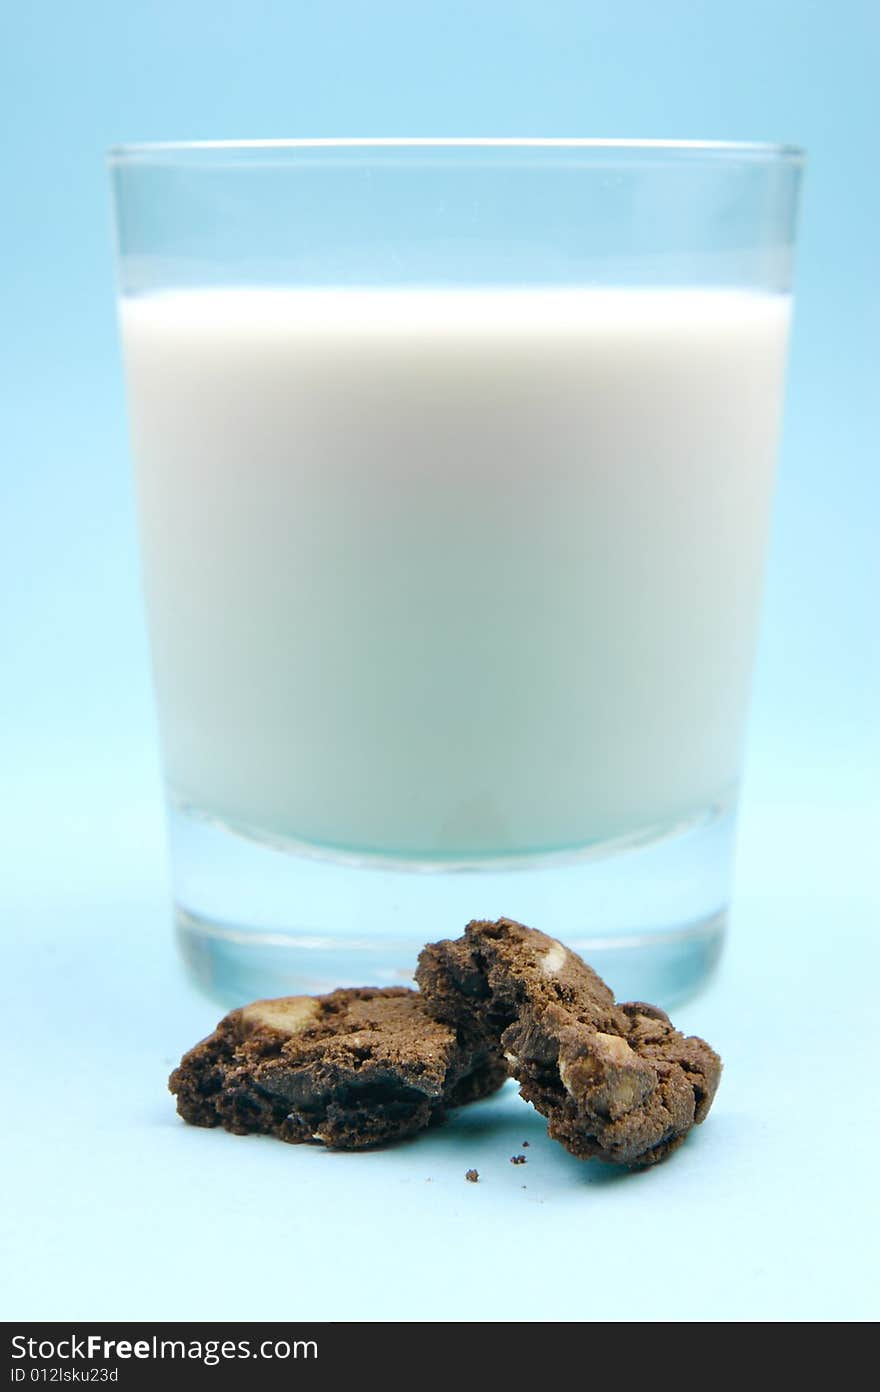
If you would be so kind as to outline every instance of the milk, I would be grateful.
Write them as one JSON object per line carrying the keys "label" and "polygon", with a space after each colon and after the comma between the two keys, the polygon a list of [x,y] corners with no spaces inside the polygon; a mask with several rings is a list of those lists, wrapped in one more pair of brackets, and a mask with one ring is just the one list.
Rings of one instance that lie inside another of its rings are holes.
{"label": "milk", "polygon": [[169,786],[174,799],[252,835],[332,850],[438,861],[528,854],[655,834],[734,797],[740,761],[777,438],[789,308],[786,297],[727,290],[212,290],[166,291],[121,303],[155,679]]}

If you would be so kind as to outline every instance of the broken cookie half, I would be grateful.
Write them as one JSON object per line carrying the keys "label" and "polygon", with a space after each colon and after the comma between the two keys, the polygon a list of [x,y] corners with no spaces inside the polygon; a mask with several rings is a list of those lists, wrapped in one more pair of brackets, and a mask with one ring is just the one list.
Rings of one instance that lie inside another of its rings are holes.
{"label": "broken cookie half", "polygon": [[507,1072],[496,1045],[461,1043],[455,1029],[429,1016],[417,993],[404,988],[344,989],[319,997],[301,996],[259,1001],[228,1013],[212,1034],[186,1053],[168,1083],[182,1118],[204,1127],[222,1126],[231,1132],[271,1134],[292,1143],[312,1141],[343,1149],[359,1149],[400,1139],[441,1120],[447,1108],[491,1094],[504,1080]]}
{"label": "broken cookie half", "polygon": [[701,1038],[682,1036],[661,1009],[641,1003],[617,1004],[610,989],[582,959],[558,941],[509,919],[471,922],[462,938],[428,945],[421,954],[416,975],[426,1007],[437,1020],[455,1029],[471,1048],[487,1052],[500,1045],[522,1095],[548,1119],[548,1133],[581,1158],[595,1157],[628,1166],[647,1166],[664,1159],[708,1113],[720,1078],[721,1059]]}

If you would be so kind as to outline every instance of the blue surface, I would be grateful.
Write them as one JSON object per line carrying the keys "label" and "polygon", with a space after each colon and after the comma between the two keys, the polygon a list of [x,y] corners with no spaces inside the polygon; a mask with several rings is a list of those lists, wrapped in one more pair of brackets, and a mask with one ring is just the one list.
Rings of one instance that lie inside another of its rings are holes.
{"label": "blue surface", "polygon": [[[710,1117],[667,1164],[632,1176],[577,1161],[546,1138],[540,1117],[508,1087],[497,1100],[462,1110],[435,1133],[386,1151],[354,1156],[186,1127],[176,1117],[164,1081],[181,1051],[212,1026],[219,1012],[186,988],[170,950],[158,847],[145,843],[140,871],[96,885],[86,874],[53,903],[25,887],[13,914],[18,940],[7,952],[4,1056],[20,1063],[3,1071],[4,1115],[14,1118],[13,1146],[4,1146],[6,1216],[0,1302],[5,1318],[232,1318],[676,1320],[841,1320],[877,1317],[874,1247],[871,1240],[879,1127],[867,1108],[875,1095],[876,895],[854,876],[843,894],[824,863],[846,864],[861,843],[845,821],[831,832],[814,812],[744,818],[738,919],[718,982],[675,1017],[683,1028],[705,1033],[725,1056],[725,1076]],[[481,1173],[477,1186],[463,1178],[472,1165]],[[122,836],[109,849],[125,856]]]}
{"label": "blue surface", "polygon": [[[880,12],[873,3],[609,3],[304,4],[283,0],[150,0],[70,6],[36,0],[5,15],[0,77],[5,205],[0,234],[4,310],[0,340],[4,443],[0,524],[4,674],[0,689],[0,826],[5,1116],[15,1119],[2,1154],[3,1231],[0,1306],[5,1317],[155,1317],[831,1319],[875,1317],[875,1040],[878,920],[877,880],[878,650],[876,639],[878,467],[876,227],[880,221],[880,184],[874,175]],[[710,1120],[666,1167],[627,1179],[577,1163],[543,1138],[539,1121],[513,1094],[468,1113],[434,1136],[380,1155],[349,1157],[183,1128],[163,1088],[170,1065],[217,1017],[181,980],[168,933],[162,823],[114,319],[105,146],[124,139],[368,134],[549,134],[795,140],[809,149],[787,421],[751,734],[733,936],[718,982],[679,1017],[725,1053],[726,1077]],[[220,1267],[260,1264],[266,1280],[237,1290],[213,1285]],[[651,1285],[631,1277],[640,1252],[664,1275]],[[342,1264],[334,1254],[344,1233],[357,1258]],[[528,1166],[507,1163],[528,1137]]]}

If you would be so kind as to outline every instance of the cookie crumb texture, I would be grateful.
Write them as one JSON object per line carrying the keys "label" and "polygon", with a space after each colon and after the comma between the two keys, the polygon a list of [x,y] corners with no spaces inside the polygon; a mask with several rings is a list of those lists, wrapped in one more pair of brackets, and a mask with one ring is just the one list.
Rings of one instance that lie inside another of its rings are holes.
{"label": "cookie crumb texture", "polygon": [[479,1172],[475,1169],[468,1169],[465,1173],[465,1178],[468,1182],[475,1183],[479,1181]]}
{"label": "cookie crumb texture", "polygon": [[554,939],[506,918],[495,922],[473,921],[461,939],[430,944],[422,951],[416,976],[426,1005],[437,1020],[457,1029],[475,1050],[500,1045],[510,1071],[520,1085],[520,1093],[548,1120],[548,1134],[576,1155],[631,1166],[649,1166],[667,1157],[708,1113],[720,1078],[721,1060],[701,1038],[682,1036],[661,1009],[640,1002],[617,1004],[610,989],[579,956]]}
{"label": "cookie crumb texture", "polygon": [[404,988],[339,990],[321,997],[293,997],[256,1002],[227,1014],[212,1034],[186,1053],[168,1083],[185,1121],[204,1127],[221,1126],[236,1134],[268,1133],[290,1143],[317,1142],[340,1149],[360,1149],[404,1138],[442,1119],[447,1107],[482,1098],[500,1086],[507,1074],[496,1048],[460,1044],[454,1029],[428,1016],[417,993]]}

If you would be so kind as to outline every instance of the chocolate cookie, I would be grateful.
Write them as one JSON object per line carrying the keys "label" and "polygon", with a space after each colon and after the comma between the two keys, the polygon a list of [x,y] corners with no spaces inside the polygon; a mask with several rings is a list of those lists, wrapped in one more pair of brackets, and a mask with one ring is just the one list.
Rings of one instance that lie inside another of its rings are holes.
{"label": "chocolate cookie", "polygon": [[590,967],[557,940],[508,919],[470,923],[463,938],[428,945],[421,954],[416,975],[427,1008],[437,1020],[456,1028],[472,1048],[488,1053],[499,1040],[521,1093],[548,1119],[548,1133],[576,1155],[632,1166],[646,1166],[660,1161],[681,1143],[693,1125],[705,1119],[720,1078],[721,1060],[701,1038],[681,1036],[661,1009],[640,1003],[616,1004],[612,992]]}
{"label": "chocolate cookie", "polygon": [[454,1029],[429,1017],[417,993],[404,988],[339,990],[321,997],[298,996],[257,1002],[228,1013],[210,1036],[186,1053],[168,1082],[181,1116],[190,1123],[208,1127],[221,1125],[231,1132],[272,1134],[290,1143],[317,1141],[336,1148],[358,1149],[402,1138],[441,1119],[446,1108],[476,1099],[496,1090],[507,1074],[496,1047],[461,1045]]}

